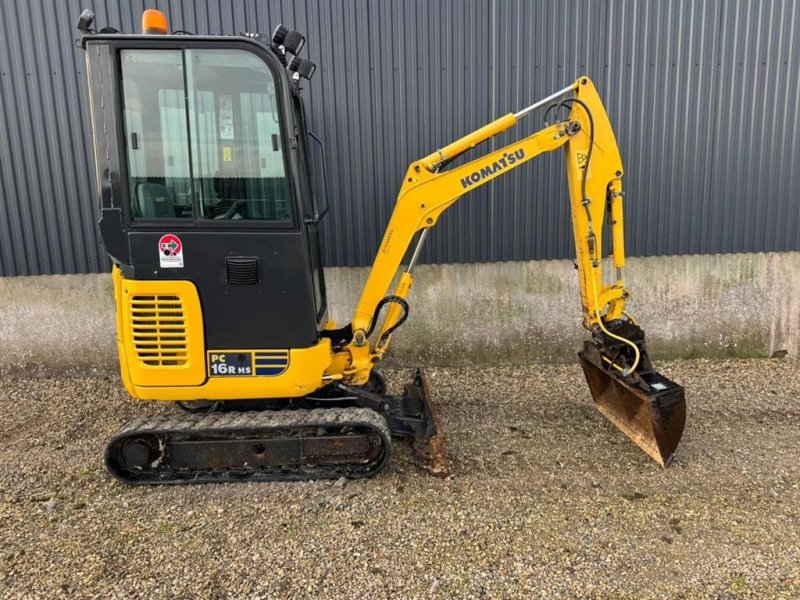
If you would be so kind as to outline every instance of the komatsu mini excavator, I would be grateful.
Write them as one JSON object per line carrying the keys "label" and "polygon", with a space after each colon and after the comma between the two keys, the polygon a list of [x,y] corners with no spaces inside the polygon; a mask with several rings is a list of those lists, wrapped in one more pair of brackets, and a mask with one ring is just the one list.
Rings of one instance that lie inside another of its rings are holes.
{"label": "komatsu mini excavator", "polygon": [[[586,77],[516,113],[506,115],[410,164],[352,320],[340,327],[328,319],[318,226],[325,213],[319,165],[308,157],[319,141],[308,130],[299,81],[312,77],[315,65],[300,57],[304,36],[279,25],[273,35],[204,36],[169,30],[164,14],[150,9],[143,14],[141,34],[124,34],[112,28],[93,30],[94,14],[85,10],[77,23],[86,62],[100,212],[99,231],[112,262],[121,376],[128,393],[137,399],[175,402],[187,410],[136,419],[111,436],[105,453],[109,472],[126,483],[148,484],[360,478],[375,475],[388,461],[393,436],[412,440],[416,460],[436,474],[447,473],[443,432],[419,370],[402,395],[390,395],[376,367],[408,313],[412,273],[426,236],[445,210],[469,193],[524,165],[542,153],[564,149],[584,325],[591,335],[578,354],[597,408],[659,464],[668,466],[682,434],[685,418],[684,388],[656,372],[648,358],[643,331],[625,310],[622,163],[608,116],[592,82]],[[456,166],[456,158],[514,126],[539,107],[554,121],[531,135]],[[603,283],[603,223],[610,229],[615,281]]]}

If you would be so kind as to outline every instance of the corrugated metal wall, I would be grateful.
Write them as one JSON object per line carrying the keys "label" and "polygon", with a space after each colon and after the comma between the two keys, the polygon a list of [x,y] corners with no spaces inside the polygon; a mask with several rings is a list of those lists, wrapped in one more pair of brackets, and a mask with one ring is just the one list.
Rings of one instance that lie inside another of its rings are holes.
{"label": "corrugated metal wall", "polygon": [[[326,140],[333,206],[323,228],[328,265],[358,265],[370,263],[391,210],[399,184],[408,162],[500,115],[519,108],[561,87],[583,73],[592,77],[606,101],[626,165],[627,243],[630,255],[800,250],[800,169],[795,168],[800,142],[800,2],[723,0],[719,2],[430,0],[382,1],[312,0],[276,1],[2,0],[0,31],[0,275],[101,271],[108,267],[94,229],[94,186],[82,55],[73,44],[75,18],[85,6],[96,12],[98,24],[136,32],[142,9],[155,6],[166,12],[172,25],[200,33],[269,32],[280,21],[307,34],[307,55],[320,66],[308,89],[313,129]],[[430,240],[423,259],[433,263],[570,257],[573,252],[561,155],[544,157],[461,201],[445,215]],[[530,119],[526,131],[541,124]]]}

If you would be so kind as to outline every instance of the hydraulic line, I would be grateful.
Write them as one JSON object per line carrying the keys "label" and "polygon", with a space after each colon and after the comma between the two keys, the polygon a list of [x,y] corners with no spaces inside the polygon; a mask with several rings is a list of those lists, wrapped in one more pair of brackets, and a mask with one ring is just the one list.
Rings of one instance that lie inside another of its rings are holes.
{"label": "hydraulic line", "polygon": [[622,313],[633,325],[637,325],[637,323],[633,316],[626,311],[623,310]]}
{"label": "hydraulic line", "polygon": [[[594,142],[594,121],[590,110],[586,104],[578,98],[570,98],[562,101],[558,107],[574,103],[579,104],[586,112],[590,127],[590,143],[585,167],[583,171],[582,182],[582,203],[586,212],[588,228],[588,239],[594,238],[593,225],[588,199],[586,195],[586,187],[588,174]],[[592,272],[591,280],[598,324],[602,331],[608,336],[626,344],[633,349],[635,358],[632,366],[626,369],[620,367],[614,363],[610,363],[621,372],[622,376],[626,376],[635,371],[640,361],[640,352],[638,346],[630,340],[621,336],[614,334],[607,329],[603,321],[595,277]],[[600,269],[600,262],[593,256],[592,269]],[[594,247],[592,251],[596,252],[596,245]]]}
{"label": "hydraulic line", "polygon": [[629,369],[624,369],[612,362],[610,363],[621,372],[622,376],[626,376],[635,371],[640,361],[640,352],[638,346],[633,342],[621,336],[612,333],[605,327],[599,305],[599,300],[595,278],[593,275],[591,278],[594,298],[598,320],[598,324],[602,331],[608,336],[624,343],[633,348],[635,356],[633,365]]}

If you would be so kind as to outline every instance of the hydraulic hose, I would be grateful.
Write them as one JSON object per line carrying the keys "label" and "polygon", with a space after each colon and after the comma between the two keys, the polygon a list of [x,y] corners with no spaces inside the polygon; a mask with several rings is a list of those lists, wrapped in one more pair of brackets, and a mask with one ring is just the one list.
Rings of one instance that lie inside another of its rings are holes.
{"label": "hydraulic hose", "polygon": [[608,336],[629,345],[634,351],[635,358],[632,366],[628,369],[624,369],[612,362],[608,361],[613,366],[619,370],[624,377],[635,371],[640,361],[640,352],[638,346],[630,340],[621,336],[614,334],[608,330],[604,324],[602,316],[600,313],[598,293],[594,274],[591,276],[594,299],[598,318],[598,324],[602,331]]}
{"label": "hydraulic hose", "polygon": [[[582,184],[582,203],[586,212],[588,228],[590,238],[594,237],[591,213],[588,206],[589,202],[586,193],[587,176],[592,155],[594,140],[594,120],[590,110],[586,103],[577,98],[570,98],[562,101],[558,107],[576,103],[586,111],[590,127],[590,145],[587,154],[586,166],[583,171]],[[608,336],[626,344],[633,349],[635,358],[633,364],[630,368],[624,369],[612,362],[610,364],[619,370],[624,377],[635,371],[640,361],[640,352],[638,346],[630,340],[609,331],[604,324],[600,306],[595,274],[591,273],[591,282],[599,328]],[[592,260],[592,269],[598,269],[600,261]]]}
{"label": "hydraulic hose", "polygon": [[626,311],[623,310],[622,313],[633,325],[637,325],[637,323],[633,316]]}

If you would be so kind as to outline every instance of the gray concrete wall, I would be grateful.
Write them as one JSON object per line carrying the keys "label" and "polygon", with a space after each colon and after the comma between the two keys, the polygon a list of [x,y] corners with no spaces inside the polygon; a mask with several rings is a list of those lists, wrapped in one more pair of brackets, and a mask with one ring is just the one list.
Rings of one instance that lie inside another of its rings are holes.
{"label": "gray concrete wall", "polygon": [[[571,361],[587,333],[582,329],[576,273],[570,260],[440,265],[420,265],[411,298],[411,317],[393,340],[390,361],[396,365],[463,365],[524,363],[535,361]],[[800,253],[771,253],[631,258],[625,275],[633,295],[628,305],[647,332],[653,358],[736,357],[769,356],[778,350],[800,355]],[[114,306],[108,274],[0,278],[0,374],[112,371],[116,369]],[[332,317],[342,323],[348,320],[368,271],[364,268],[333,268],[326,271]]]}

